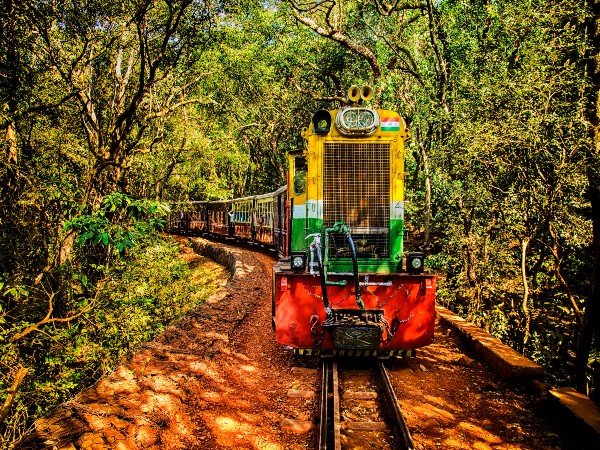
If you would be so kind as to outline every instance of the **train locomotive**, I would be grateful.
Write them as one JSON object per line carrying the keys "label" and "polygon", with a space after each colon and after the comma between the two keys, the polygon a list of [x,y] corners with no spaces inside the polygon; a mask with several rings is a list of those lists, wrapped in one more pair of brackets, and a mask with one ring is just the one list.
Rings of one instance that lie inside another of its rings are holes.
{"label": "train locomotive", "polygon": [[279,260],[273,267],[272,312],[276,341],[300,354],[390,357],[394,355],[410,355],[416,349],[434,342],[436,276],[424,272],[422,252],[404,253],[404,142],[408,135],[404,120],[396,112],[367,106],[373,95],[372,88],[352,86],[348,92],[348,104],[338,110],[318,110],[303,135],[305,148],[288,153],[288,184],[273,193],[225,201],[189,203],[172,217],[171,228],[177,232],[208,234],[265,245],[279,251]]}

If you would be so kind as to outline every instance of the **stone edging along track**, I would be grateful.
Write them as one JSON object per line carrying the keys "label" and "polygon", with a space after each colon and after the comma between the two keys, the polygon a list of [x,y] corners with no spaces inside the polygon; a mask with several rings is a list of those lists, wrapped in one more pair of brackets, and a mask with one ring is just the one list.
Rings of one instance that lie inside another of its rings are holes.
{"label": "stone edging along track", "polygon": [[[439,318],[448,326],[455,330],[468,345],[474,353],[505,380],[512,383],[518,383],[534,387],[543,392],[549,387],[542,382],[544,375],[543,368],[475,325],[465,320],[444,307],[437,305],[436,312]],[[560,406],[559,412],[565,413],[568,420],[576,431],[582,449],[600,448],[600,444],[596,447],[592,442],[600,443],[600,410],[590,399],[571,388],[567,387],[558,389],[550,389],[549,394]]]}
{"label": "stone edging along track", "polygon": [[458,332],[461,337],[466,341],[475,353],[504,379],[509,382],[522,383],[520,382],[530,383],[534,381],[543,379],[544,371],[542,367],[532,361],[503,343],[498,339],[493,337],[479,327],[465,320],[451,311],[439,305],[436,305],[436,313],[443,322]]}
{"label": "stone edging along track", "polygon": [[69,401],[60,405],[48,416],[37,420],[28,434],[16,445],[15,449],[108,449],[131,450],[145,448],[174,448],[183,449],[196,447],[198,443],[194,435],[197,428],[193,415],[188,413],[186,405],[193,395],[196,377],[207,372],[203,359],[211,358],[225,347],[234,331],[260,299],[263,280],[256,272],[263,270],[248,254],[230,247],[226,249],[199,238],[189,240],[195,252],[210,258],[227,268],[231,275],[225,286],[198,307],[185,313],[183,317],[150,342],[143,345],[133,354],[128,362],[117,367],[115,371]]}
{"label": "stone edging along track", "polygon": [[236,255],[231,251],[222,247],[216,246],[212,243],[203,239],[191,239],[190,243],[193,249],[196,253],[211,259],[221,265],[226,267],[232,277],[235,277],[236,273]]}

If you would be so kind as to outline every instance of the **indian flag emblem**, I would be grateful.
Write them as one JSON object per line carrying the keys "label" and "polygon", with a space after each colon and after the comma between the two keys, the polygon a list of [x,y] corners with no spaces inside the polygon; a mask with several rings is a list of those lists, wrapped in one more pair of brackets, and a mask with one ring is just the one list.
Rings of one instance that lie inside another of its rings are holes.
{"label": "indian flag emblem", "polygon": [[398,117],[382,117],[381,120],[381,131],[400,131],[400,118]]}

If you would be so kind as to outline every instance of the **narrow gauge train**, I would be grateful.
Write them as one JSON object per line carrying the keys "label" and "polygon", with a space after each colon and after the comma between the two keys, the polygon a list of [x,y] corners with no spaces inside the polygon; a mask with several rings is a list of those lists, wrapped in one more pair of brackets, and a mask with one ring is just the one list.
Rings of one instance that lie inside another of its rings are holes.
{"label": "narrow gauge train", "polygon": [[288,184],[273,193],[224,201],[176,203],[170,229],[180,233],[206,234],[262,244],[278,250],[280,258],[274,267],[272,309],[276,340],[299,354],[308,354],[387,357],[393,355],[409,355],[415,349],[433,342],[436,280],[434,275],[424,273],[422,253],[404,253],[404,142],[408,135],[404,121],[396,112],[365,106],[372,96],[372,88],[353,86],[348,92],[349,105],[337,110],[316,112],[304,134],[305,148],[288,154]]}

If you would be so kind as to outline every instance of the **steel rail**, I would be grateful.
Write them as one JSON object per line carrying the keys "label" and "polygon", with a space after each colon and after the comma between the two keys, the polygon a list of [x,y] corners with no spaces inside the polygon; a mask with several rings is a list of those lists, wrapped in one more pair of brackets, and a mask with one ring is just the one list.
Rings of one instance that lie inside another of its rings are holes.
{"label": "steel rail", "polygon": [[[317,438],[317,450],[341,450],[341,423],[338,362],[323,358],[322,363],[321,380],[320,411],[319,426]],[[384,393],[383,397],[391,417],[397,442],[396,446],[403,450],[416,450],[407,425],[402,414],[397,397],[392,385],[387,371],[383,363],[377,363],[379,375],[384,388]]]}
{"label": "steel rail", "polygon": [[398,400],[390,381],[387,371],[382,362],[378,362],[379,372],[384,384],[386,396],[385,395],[387,405],[390,413],[393,419],[397,435],[402,439],[403,450],[414,450],[415,448],[407,425],[401,412]]}
{"label": "steel rail", "polygon": [[339,380],[339,376],[338,365],[335,360],[333,363],[332,383],[333,397],[333,443],[332,448],[335,450],[341,450],[341,418],[340,403]]}
{"label": "steel rail", "polygon": [[328,359],[323,359],[322,362],[321,385],[321,391],[319,408],[320,418],[319,423],[317,449],[320,450],[327,450],[333,448],[329,446],[328,438],[329,434],[328,423],[330,422],[329,393],[330,363]]}

